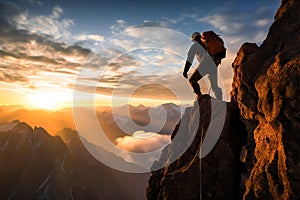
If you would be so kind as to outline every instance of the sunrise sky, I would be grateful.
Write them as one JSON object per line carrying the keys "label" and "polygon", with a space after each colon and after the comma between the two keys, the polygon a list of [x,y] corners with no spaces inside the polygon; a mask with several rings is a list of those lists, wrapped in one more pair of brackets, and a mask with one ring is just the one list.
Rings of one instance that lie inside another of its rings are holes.
{"label": "sunrise sky", "polygon": [[240,1],[236,0],[224,1],[202,1],[198,0],[172,1],[123,1],[119,0],[99,1],[65,1],[13,0],[0,2],[0,105],[23,105],[29,108],[59,109],[65,107],[72,107],[73,103],[74,86],[81,95],[80,100],[83,106],[92,93],[98,94],[94,98],[97,105],[109,105],[113,103],[119,105],[124,103],[152,105],[168,102],[178,103],[178,97],[185,103],[191,102],[194,97],[188,83],[182,76],[182,70],[188,48],[191,44],[189,38],[192,32],[197,31],[213,30],[222,36],[228,49],[227,56],[220,67],[224,89],[228,97],[231,85],[232,72],[231,65],[238,49],[245,41],[261,43],[265,38],[276,11],[280,4],[280,0],[252,1]]}

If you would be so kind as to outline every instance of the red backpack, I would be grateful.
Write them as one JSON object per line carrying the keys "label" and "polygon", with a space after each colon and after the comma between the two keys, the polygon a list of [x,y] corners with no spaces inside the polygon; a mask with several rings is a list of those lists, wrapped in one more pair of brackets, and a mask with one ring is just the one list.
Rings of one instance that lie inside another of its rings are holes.
{"label": "red backpack", "polygon": [[226,48],[225,48],[223,40],[215,32],[211,31],[206,31],[201,34],[201,40],[202,42],[207,48],[208,53],[214,57],[216,57],[221,58],[219,59],[225,58],[226,54]]}

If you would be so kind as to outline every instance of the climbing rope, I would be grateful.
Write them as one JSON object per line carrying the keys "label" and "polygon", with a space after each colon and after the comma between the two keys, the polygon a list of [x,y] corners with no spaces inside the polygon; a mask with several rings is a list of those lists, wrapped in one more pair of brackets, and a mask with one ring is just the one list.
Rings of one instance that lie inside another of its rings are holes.
{"label": "climbing rope", "polygon": [[[191,161],[186,165],[172,172],[168,172],[168,173],[164,175],[168,177],[171,176],[176,176],[180,174],[185,173],[192,165],[196,159],[199,154],[200,156],[199,155],[200,160],[199,162],[200,168],[200,177],[201,175],[201,147],[203,142],[204,134],[205,126],[204,128],[205,120],[205,113],[202,122],[201,133],[199,147],[198,147],[196,152]],[[206,103],[205,110],[207,110],[207,104],[209,103]],[[200,105],[199,108],[200,110]]]}

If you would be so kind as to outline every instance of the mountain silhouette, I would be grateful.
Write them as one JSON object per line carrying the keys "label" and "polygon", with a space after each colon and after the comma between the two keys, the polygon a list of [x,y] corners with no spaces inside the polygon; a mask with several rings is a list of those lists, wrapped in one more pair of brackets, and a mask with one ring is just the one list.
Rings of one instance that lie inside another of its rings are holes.
{"label": "mountain silhouette", "polygon": [[[0,125],[0,193],[1,199],[145,199],[145,194],[144,192],[149,174],[132,174],[120,172],[109,168],[92,157],[83,145],[76,131],[69,129],[65,129],[59,132],[59,136],[51,136],[42,128],[32,128],[25,123],[14,121]],[[121,165],[134,165],[121,159],[99,147],[99,151],[113,159],[118,159]]]}

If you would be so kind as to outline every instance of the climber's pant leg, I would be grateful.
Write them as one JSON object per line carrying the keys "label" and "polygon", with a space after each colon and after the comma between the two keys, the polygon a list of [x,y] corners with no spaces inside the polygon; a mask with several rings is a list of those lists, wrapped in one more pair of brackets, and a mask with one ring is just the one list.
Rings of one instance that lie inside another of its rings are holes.
{"label": "climber's pant leg", "polygon": [[199,86],[198,82],[202,77],[202,76],[197,69],[196,69],[190,78],[189,81],[194,91],[194,93],[198,94],[196,95],[201,95],[200,84]]}

